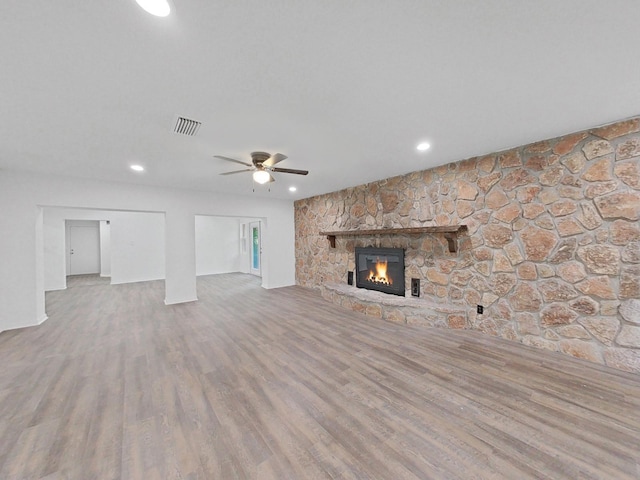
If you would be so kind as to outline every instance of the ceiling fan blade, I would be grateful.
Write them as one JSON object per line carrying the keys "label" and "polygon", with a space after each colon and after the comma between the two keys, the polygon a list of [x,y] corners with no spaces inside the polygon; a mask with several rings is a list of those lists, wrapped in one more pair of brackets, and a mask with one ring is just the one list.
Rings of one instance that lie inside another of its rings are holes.
{"label": "ceiling fan blade", "polygon": [[287,156],[280,153],[277,153],[273,155],[262,164],[265,166],[270,167],[288,158]]}
{"label": "ceiling fan blade", "polygon": [[300,170],[283,168],[279,168],[275,167],[277,168],[271,168],[271,171],[276,172],[282,173],[286,173],[302,175],[307,175],[309,172],[305,170]]}
{"label": "ceiling fan blade", "polygon": [[249,172],[253,170],[254,169],[245,169],[241,170],[233,171],[228,172],[220,173],[220,175],[228,175],[245,172]]}
{"label": "ceiling fan blade", "polygon": [[269,174],[270,178],[268,182],[267,183],[275,182],[275,178],[270,174],[270,176]]}
{"label": "ceiling fan blade", "polygon": [[252,164],[248,163],[242,161],[227,157],[216,155],[213,157],[220,159],[236,163],[251,167],[253,166]]}

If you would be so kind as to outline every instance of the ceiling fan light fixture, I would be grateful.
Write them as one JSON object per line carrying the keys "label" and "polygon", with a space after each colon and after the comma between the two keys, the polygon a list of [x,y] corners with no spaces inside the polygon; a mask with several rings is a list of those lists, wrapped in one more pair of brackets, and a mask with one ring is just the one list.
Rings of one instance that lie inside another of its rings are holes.
{"label": "ceiling fan light fixture", "polygon": [[258,183],[260,184],[264,184],[270,181],[270,173],[265,170],[258,170],[253,173],[253,180]]}
{"label": "ceiling fan light fixture", "polygon": [[142,8],[149,13],[155,16],[164,17],[168,16],[171,11],[170,3],[166,0],[136,0],[136,3]]}

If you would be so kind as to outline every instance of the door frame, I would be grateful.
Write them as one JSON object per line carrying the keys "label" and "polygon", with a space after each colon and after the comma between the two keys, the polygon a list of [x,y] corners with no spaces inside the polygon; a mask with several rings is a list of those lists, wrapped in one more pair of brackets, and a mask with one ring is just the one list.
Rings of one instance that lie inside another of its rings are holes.
{"label": "door frame", "polygon": [[250,251],[249,262],[249,272],[254,275],[261,277],[262,265],[262,249],[261,226],[261,221],[249,222]]}

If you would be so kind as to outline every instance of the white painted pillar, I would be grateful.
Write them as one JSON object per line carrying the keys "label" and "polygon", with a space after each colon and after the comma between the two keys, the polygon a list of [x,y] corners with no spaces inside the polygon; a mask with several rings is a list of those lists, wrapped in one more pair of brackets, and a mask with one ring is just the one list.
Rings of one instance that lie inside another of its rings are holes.
{"label": "white painted pillar", "polygon": [[169,305],[197,300],[196,278],[195,241],[195,216],[192,212],[185,209],[171,209],[165,213],[165,260],[166,264],[165,297],[165,304]]}
{"label": "white painted pillar", "polygon": [[44,263],[44,216],[42,207],[37,207],[35,226],[35,275],[36,313],[36,322],[39,324],[45,321],[47,317],[45,310],[45,295],[44,286],[45,282]]}
{"label": "white painted pillar", "polygon": [[36,291],[36,277],[39,267],[36,261],[37,248],[35,231],[39,217],[37,209],[33,204],[25,201],[17,201],[3,194],[10,189],[0,180],[0,204],[3,210],[0,216],[0,254],[2,258],[2,263],[0,269],[0,331],[35,325],[44,320],[42,316],[40,303],[43,298]]}
{"label": "white painted pillar", "polygon": [[102,219],[99,223],[100,227],[100,277],[111,277],[111,229],[110,222]]}

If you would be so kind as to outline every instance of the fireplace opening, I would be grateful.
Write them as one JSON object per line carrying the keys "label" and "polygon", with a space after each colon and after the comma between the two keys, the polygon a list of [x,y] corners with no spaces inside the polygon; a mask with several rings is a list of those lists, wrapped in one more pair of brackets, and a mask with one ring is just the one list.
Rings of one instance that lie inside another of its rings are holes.
{"label": "fireplace opening", "polygon": [[356,247],[355,251],[356,277],[356,287],[374,290],[397,295],[405,296],[404,263],[404,250],[400,248],[368,248]]}

